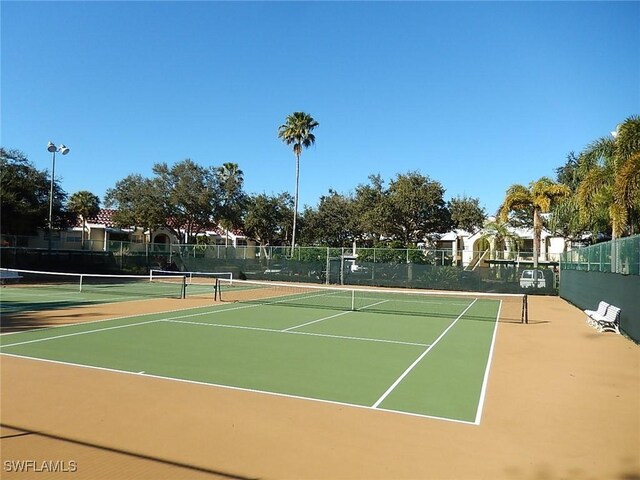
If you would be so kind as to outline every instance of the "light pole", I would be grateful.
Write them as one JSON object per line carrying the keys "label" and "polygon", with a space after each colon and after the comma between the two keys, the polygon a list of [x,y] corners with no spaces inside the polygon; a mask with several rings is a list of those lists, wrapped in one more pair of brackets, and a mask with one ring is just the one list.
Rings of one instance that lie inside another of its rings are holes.
{"label": "light pole", "polygon": [[48,239],[49,250],[51,250],[52,224],[53,194],[54,185],[55,167],[55,162],[56,152],[60,152],[63,156],[69,153],[69,148],[62,144],[57,146],[50,141],[47,146],[47,150],[52,153],[52,167],[50,188],[49,207],[48,227],[49,229],[49,241]]}

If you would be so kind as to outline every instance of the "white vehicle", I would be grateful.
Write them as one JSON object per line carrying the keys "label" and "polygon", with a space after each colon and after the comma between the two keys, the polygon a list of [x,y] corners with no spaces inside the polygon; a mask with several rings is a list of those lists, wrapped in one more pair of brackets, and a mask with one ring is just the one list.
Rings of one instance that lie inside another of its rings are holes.
{"label": "white vehicle", "polygon": [[[541,270],[523,270],[520,280],[520,287],[525,288],[546,288],[546,280],[544,276],[544,272]],[[535,283],[537,279],[537,284]]]}
{"label": "white vehicle", "polygon": [[364,274],[368,272],[367,268],[357,263],[357,256],[348,256],[344,255],[344,265],[345,271],[354,274]]}

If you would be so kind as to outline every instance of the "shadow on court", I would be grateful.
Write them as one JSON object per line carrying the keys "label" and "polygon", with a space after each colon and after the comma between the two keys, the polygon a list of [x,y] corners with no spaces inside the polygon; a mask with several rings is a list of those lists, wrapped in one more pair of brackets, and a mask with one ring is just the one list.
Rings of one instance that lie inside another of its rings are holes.
{"label": "shadow on court", "polygon": [[211,478],[220,478],[236,480],[258,480],[253,477],[248,477],[228,472],[221,471],[161,458],[96,444],[75,439],[63,437],[58,435],[34,431],[13,425],[2,423],[0,426],[19,432],[1,436],[0,439],[3,443],[12,441],[18,438],[31,437],[38,437],[59,442],[63,442],[81,447],[86,447],[99,450],[103,453],[121,455],[140,460],[150,461],[163,466],[183,469],[185,475],[189,472],[194,472],[211,475]]}
{"label": "shadow on court", "polygon": [[[71,301],[56,301],[33,303],[28,303],[16,301],[8,301],[3,299],[0,317],[0,332],[5,333],[45,328],[61,324],[61,322],[68,323],[74,320],[88,320],[87,315],[78,311],[78,307],[97,305],[101,303],[96,301],[85,301],[81,302]],[[43,315],[42,312],[60,312],[60,315]],[[73,312],[69,309],[75,309]]]}

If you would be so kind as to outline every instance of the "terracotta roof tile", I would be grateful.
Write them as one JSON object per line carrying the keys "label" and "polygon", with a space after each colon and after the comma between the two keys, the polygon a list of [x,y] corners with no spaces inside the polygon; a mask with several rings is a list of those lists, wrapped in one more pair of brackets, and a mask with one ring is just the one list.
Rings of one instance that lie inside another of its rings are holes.
{"label": "terracotta roof tile", "polygon": [[101,209],[97,215],[92,217],[87,218],[87,223],[97,224],[104,225],[107,227],[114,227],[115,224],[113,220],[113,216],[117,210],[111,209]]}
{"label": "terracotta roof tile", "polygon": [[[97,215],[87,218],[87,223],[101,225],[111,228],[116,226],[113,220],[113,217],[116,212],[116,209],[101,209]],[[225,236],[224,230],[219,225],[209,230],[220,236]],[[234,229],[230,232],[237,236],[243,236],[243,233],[239,230]],[[175,227],[177,224],[176,220],[170,219],[169,224]],[[76,227],[81,227],[82,223],[79,218]]]}

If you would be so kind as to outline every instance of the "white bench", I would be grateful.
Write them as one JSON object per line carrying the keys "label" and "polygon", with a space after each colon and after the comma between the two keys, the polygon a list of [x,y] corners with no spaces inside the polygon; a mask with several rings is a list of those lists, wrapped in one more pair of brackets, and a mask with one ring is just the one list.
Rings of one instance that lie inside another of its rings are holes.
{"label": "white bench", "polygon": [[17,272],[5,269],[0,269],[0,284],[4,285],[7,280],[14,280],[19,281],[19,279],[24,278]]}
{"label": "white bench", "polygon": [[611,331],[618,333],[620,333],[619,329],[620,315],[621,309],[601,300],[596,311],[590,310],[583,310],[587,316],[587,323],[591,326],[595,328],[600,332]]}

